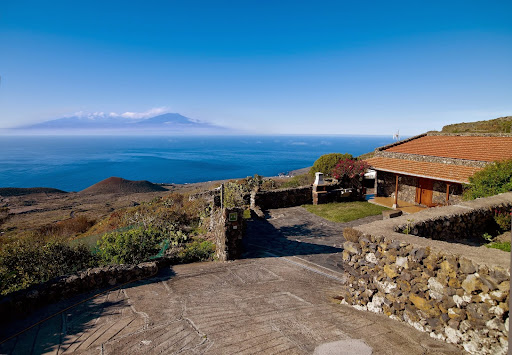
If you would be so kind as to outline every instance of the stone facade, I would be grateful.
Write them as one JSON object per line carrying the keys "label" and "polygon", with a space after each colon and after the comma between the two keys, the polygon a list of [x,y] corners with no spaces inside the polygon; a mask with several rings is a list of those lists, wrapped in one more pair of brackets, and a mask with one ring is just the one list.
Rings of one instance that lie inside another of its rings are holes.
{"label": "stone facade", "polygon": [[[398,199],[415,204],[416,198],[416,188],[418,185],[418,178],[412,176],[400,175],[399,178],[399,182]],[[396,183],[395,174],[378,170],[376,180],[377,192],[377,196],[382,197],[394,197],[395,193],[395,185]],[[440,205],[444,205],[446,202],[446,192],[447,182],[439,181],[434,180],[432,198],[432,203]],[[449,204],[455,204],[462,201],[462,185],[460,184],[450,183]]]}
{"label": "stone facade", "polygon": [[[349,229],[344,233],[349,241],[345,242],[342,256],[345,270],[350,274],[347,287],[340,292],[339,298],[342,303],[351,305],[358,309],[384,314],[393,319],[407,323],[417,329],[429,333],[431,337],[456,344],[472,354],[506,354],[508,347],[510,289],[510,254],[499,250],[444,242],[398,233],[408,222],[409,215],[392,219],[388,219]],[[463,203],[459,206],[451,206],[427,210],[414,214],[414,218],[423,223],[440,218],[443,214],[449,216],[442,220],[445,226],[458,225],[472,230],[480,222],[479,211],[496,209],[512,205],[512,192],[492,197]],[[447,228],[446,233],[459,233],[461,228]],[[431,238],[436,239],[437,227],[427,229],[432,233]],[[459,237],[446,238],[453,241]],[[436,222],[432,222],[431,226],[437,226]]]}

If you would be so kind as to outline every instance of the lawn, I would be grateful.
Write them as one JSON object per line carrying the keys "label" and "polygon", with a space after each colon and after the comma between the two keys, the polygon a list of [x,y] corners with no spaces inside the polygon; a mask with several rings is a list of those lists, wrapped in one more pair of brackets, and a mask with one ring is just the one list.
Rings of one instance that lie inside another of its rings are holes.
{"label": "lawn", "polygon": [[353,202],[330,203],[319,205],[303,205],[303,207],[311,213],[315,214],[330,221],[343,223],[370,216],[381,214],[383,210],[388,210],[388,208],[361,201],[357,201]]}
{"label": "lawn", "polygon": [[494,242],[484,245],[488,248],[493,248],[498,249],[509,252],[511,251],[511,243],[509,242]]}

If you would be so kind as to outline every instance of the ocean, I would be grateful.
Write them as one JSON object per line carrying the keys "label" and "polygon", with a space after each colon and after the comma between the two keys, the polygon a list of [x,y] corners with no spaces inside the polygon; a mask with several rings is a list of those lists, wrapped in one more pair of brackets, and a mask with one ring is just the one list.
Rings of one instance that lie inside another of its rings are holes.
{"label": "ocean", "polygon": [[242,178],[256,174],[264,176],[273,176],[293,170],[311,166],[320,155],[334,152],[349,153],[355,156],[372,151],[377,147],[392,143],[392,136],[218,136],[160,137],[78,136],[67,137],[57,136],[0,136],[0,187],[51,187],[69,191],[80,191],[108,177],[116,176],[131,180],[147,180],[157,183],[190,183],[233,178]]}

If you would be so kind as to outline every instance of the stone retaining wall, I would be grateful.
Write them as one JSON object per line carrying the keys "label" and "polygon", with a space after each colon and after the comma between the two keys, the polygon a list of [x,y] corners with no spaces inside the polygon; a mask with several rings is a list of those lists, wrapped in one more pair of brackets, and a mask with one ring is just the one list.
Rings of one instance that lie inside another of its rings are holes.
{"label": "stone retaining wall", "polygon": [[58,277],[47,282],[30,287],[24,290],[21,290],[0,298],[0,306],[1,322],[6,323],[10,320],[14,319],[29,313],[42,306],[52,303],[86,292],[97,289],[102,289],[151,276],[157,273],[159,267],[156,262],[147,262],[136,265],[115,265],[88,269],[75,274]]}
{"label": "stone retaining wall", "polygon": [[[411,216],[401,217],[380,221],[346,230],[343,256],[344,268],[350,275],[347,288],[340,293],[340,300],[359,309],[385,314],[393,319],[407,323],[421,331],[428,332],[432,337],[456,344],[473,354],[507,354],[508,345],[510,282],[510,254],[499,250],[444,242],[396,232]],[[445,212],[457,219],[454,208],[463,213],[470,209],[477,210],[496,207],[512,202],[512,192],[488,198],[467,202],[462,206],[450,206],[423,211],[412,215],[416,219],[428,220]]]}
{"label": "stone retaining wall", "polygon": [[442,209],[430,209],[428,213],[416,214],[409,216],[407,223],[396,226],[396,232],[404,233],[407,230],[411,234],[421,237],[447,241],[452,241],[471,240],[482,241],[482,235],[487,231],[496,227],[494,216],[495,212],[506,213],[510,213],[512,206],[512,198],[509,200],[493,197],[485,199],[481,199],[474,201],[465,202]]}
{"label": "stone retaining wall", "polygon": [[283,208],[303,205],[304,204],[312,204],[312,186],[303,186],[305,187],[292,188],[275,190],[265,191],[260,191],[251,193],[251,207],[257,206],[263,210],[279,208]]}
{"label": "stone retaining wall", "polygon": [[[303,187],[269,190],[263,190],[253,191],[249,194],[244,195],[243,198],[244,202],[253,208],[258,207],[263,210],[278,208],[282,208],[298,206],[305,204],[312,204],[312,185]],[[210,202],[212,202],[215,207],[220,207],[220,189],[211,190],[202,192],[190,196],[189,199],[192,200],[200,198],[203,198]]]}

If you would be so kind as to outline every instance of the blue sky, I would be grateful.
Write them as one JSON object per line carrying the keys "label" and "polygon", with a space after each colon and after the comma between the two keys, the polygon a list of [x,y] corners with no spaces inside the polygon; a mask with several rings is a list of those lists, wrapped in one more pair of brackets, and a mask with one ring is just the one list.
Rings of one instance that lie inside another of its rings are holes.
{"label": "blue sky", "polygon": [[512,46],[511,1],[244,1],[42,1],[2,0],[0,7],[0,129],[69,116],[76,112],[137,113],[142,116],[148,112],[177,112],[189,117],[254,133],[327,134],[392,134],[398,129],[408,135],[441,128],[444,124],[493,118],[512,114]]}

